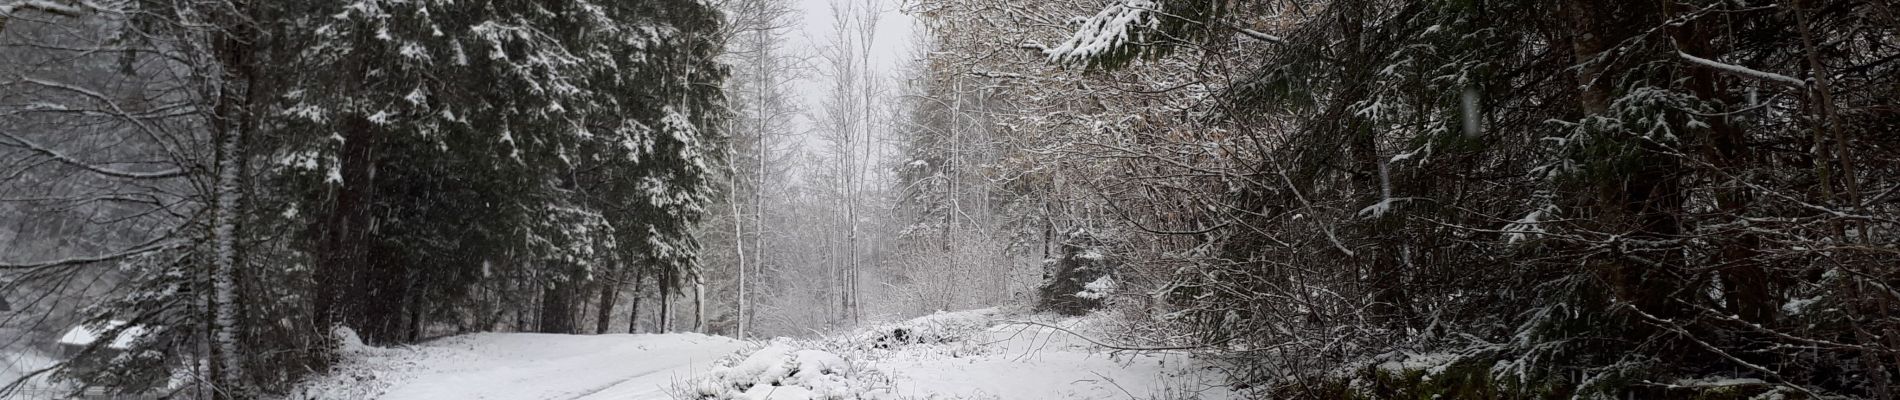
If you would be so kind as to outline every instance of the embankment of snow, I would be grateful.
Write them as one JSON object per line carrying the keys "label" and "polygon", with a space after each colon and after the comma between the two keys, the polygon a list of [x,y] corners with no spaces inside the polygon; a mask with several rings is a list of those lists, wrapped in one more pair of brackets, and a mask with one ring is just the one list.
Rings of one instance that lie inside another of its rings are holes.
{"label": "embankment of snow", "polygon": [[931,315],[906,321],[870,326],[846,335],[809,341],[776,340],[751,352],[721,360],[711,372],[676,392],[692,399],[800,400],[805,399],[1095,399],[1116,398],[1167,399],[1219,399],[1236,397],[1222,384],[1224,377],[1199,360],[1182,353],[1150,351],[1118,351],[1095,344],[1109,332],[1108,316],[1060,317],[1029,314],[1021,310],[993,308]]}

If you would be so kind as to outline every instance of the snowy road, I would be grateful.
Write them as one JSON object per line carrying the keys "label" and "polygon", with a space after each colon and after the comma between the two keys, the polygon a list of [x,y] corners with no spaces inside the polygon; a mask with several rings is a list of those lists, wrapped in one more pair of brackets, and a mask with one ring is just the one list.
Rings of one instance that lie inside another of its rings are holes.
{"label": "snowy road", "polygon": [[[699,398],[747,400],[810,400],[843,398],[886,400],[931,399],[1033,400],[1164,399],[1217,399],[1239,398],[1224,385],[1224,375],[1186,354],[1161,352],[1113,352],[1077,335],[1108,337],[1117,330],[1109,316],[1067,317],[1031,314],[1020,308],[994,308],[933,314],[905,321],[870,325],[851,333],[806,340],[772,340],[769,345],[750,354],[744,361],[714,368],[695,388]],[[1011,322],[1016,320],[1037,321],[1040,325]]]}
{"label": "snowy road", "polygon": [[292,398],[413,400],[432,399],[559,399],[624,400],[671,399],[667,393],[675,384],[692,378],[695,371],[705,371],[714,360],[738,350],[743,343],[727,338],[693,334],[621,335],[474,334],[447,338],[407,348],[389,349],[355,347],[356,355],[335,373],[305,387],[305,393]]}
{"label": "snowy road", "polygon": [[[1185,354],[1161,352],[1113,352],[1077,335],[1108,337],[1115,329],[1105,316],[1067,317],[1034,315],[1018,310],[983,309],[931,315],[819,338],[771,340],[751,343],[701,334],[571,335],[482,333],[456,336],[407,347],[377,348],[352,343],[344,345],[345,358],[335,371],[305,385],[289,399],[360,399],[655,400],[681,398],[768,400],[803,400],[832,398],[1044,400],[1048,399],[1175,398],[1221,399],[1235,397],[1221,384],[1223,375]],[[1015,323],[1011,320],[1035,320],[1044,325]]]}

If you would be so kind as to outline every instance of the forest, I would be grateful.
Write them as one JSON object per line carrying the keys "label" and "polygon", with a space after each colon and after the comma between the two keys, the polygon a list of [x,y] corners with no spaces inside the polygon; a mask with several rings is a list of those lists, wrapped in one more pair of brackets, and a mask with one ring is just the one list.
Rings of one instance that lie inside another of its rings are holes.
{"label": "forest", "polygon": [[[0,0],[0,398],[247,399],[922,399],[1893,399],[1900,395],[1900,131],[1900,3],[1892,0],[492,0]],[[525,381],[523,392],[486,383]]]}

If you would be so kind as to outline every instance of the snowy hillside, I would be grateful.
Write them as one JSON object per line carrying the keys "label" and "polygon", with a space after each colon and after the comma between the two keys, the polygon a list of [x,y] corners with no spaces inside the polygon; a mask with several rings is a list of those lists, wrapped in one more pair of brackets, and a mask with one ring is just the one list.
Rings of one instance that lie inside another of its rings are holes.
{"label": "snowy hillside", "polygon": [[447,338],[411,347],[388,349],[349,344],[340,371],[304,384],[293,398],[413,400],[426,399],[896,399],[1220,399],[1232,396],[1218,385],[1220,376],[1183,354],[1110,351],[1068,331],[1096,337],[1106,326],[1100,317],[1056,318],[985,309],[934,315],[861,329],[852,333],[811,340],[778,339],[748,343],[727,338],[692,334],[606,335],[479,334]]}

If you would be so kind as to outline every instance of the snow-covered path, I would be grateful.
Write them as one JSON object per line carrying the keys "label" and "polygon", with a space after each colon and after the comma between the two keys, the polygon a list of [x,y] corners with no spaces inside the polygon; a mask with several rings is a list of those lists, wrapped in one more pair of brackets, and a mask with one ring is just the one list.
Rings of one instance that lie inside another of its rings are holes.
{"label": "snow-covered path", "polygon": [[1106,316],[1056,317],[1006,309],[986,309],[929,315],[906,321],[878,324],[826,337],[748,342],[701,334],[571,335],[482,333],[457,336],[400,348],[377,348],[346,341],[338,370],[307,383],[289,399],[348,399],[425,400],[430,399],[607,400],[717,399],[721,400],[916,399],[1044,400],[1049,399],[1177,398],[1220,399],[1235,397],[1221,384],[1223,376],[1202,361],[1176,352],[1114,352],[1078,335],[1106,337],[1115,330]]}
{"label": "snow-covered path", "polygon": [[347,351],[353,353],[337,372],[306,385],[302,393],[292,398],[413,400],[432,399],[494,399],[527,400],[554,399],[626,400],[671,399],[667,391],[677,383],[693,379],[695,371],[705,371],[713,361],[742,348],[743,342],[727,338],[694,334],[600,335],[494,334],[460,335],[405,348],[387,349],[355,347]]}

